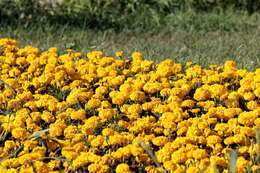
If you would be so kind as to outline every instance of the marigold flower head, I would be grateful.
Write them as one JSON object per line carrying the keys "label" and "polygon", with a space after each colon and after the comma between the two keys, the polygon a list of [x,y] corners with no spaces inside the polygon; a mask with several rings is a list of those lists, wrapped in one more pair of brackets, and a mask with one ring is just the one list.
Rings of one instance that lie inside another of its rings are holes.
{"label": "marigold flower head", "polygon": [[118,165],[117,165],[116,169],[116,173],[130,173],[131,172],[128,164],[122,163]]}
{"label": "marigold flower head", "polygon": [[29,135],[29,134],[26,130],[26,129],[18,127],[18,128],[13,129],[12,132],[12,136],[17,139],[23,140],[27,138]]}
{"label": "marigold flower head", "polygon": [[130,94],[130,99],[136,102],[141,102],[145,101],[146,97],[145,93],[141,91],[135,91]]}
{"label": "marigold flower head", "polygon": [[77,120],[84,120],[86,117],[86,111],[83,109],[79,109],[81,110],[78,110],[74,112],[72,112],[70,116],[71,116],[72,119]]}
{"label": "marigold flower head", "polygon": [[135,61],[141,61],[143,57],[142,53],[138,52],[133,52],[131,56],[132,56],[134,62]]}
{"label": "marigold flower head", "polygon": [[124,56],[124,52],[122,51],[117,51],[119,52],[115,52],[115,55],[119,57],[120,57]]}
{"label": "marigold flower head", "polygon": [[207,100],[210,96],[210,92],[207,90],[202,88],[198,88],[198,90],[197,88],[194,94],[194,99],[198,101],[200,101]]}
{"label": "marigold flower head", "polygon": [[98,147],[102,146],[102,145],[104,141],[105,140],[103,136],[99,135],[96,137],[96,138],[91,141],[91,146],[96,147]]}
{"label": "marigold flower head", "polygon": [[164,136],[158,136],[160,137],[156,137],[152,139],[152,143],[157,146],[163,146],[168,142],[168,138]]}

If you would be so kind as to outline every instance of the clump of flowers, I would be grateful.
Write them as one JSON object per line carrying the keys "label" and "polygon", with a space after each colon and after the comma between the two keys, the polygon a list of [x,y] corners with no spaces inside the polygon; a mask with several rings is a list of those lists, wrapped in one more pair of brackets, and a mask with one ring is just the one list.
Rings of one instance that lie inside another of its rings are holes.
{"label": "clump of flowers", "polygon": [[[114,54],[119,58],[107,57],[103,51],[88,52],[86,56],[79,52],[70,49],[64,54],[59,54],[57,48],[53,47],[44,52],[30,45],[20,49],[17,41],[9,39],[0,39],[0,172],[114,172],[120,173],[127,172],[189,172],[196,173],[201,171],[212,172],[217,169],[221,172],[228,172],[231,167],[242,173],[247,171],[256,172],[260,171],[259,165],[260,145],[259,129],[260,121],[260,67],[252,72],[242,69],[237,69],[234,61],[228,61],[222,66],[212,65],[207,69],[189,62],[183,65],[167,59],[158,64],[152,61],[144,60],[141,52],[133,52],[131,60],[124,60],[125,54],[121,51]],[[230,162],[232,151],[237,151],[236,163]]]}

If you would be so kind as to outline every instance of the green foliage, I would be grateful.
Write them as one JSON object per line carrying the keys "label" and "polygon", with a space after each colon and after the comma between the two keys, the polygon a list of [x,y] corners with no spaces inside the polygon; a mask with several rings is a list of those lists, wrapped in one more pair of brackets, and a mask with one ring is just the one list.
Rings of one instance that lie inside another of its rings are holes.
{"label": "green foliage", "polygon": [[55,87],[50,85],[48,86],[47,87],[45,91],[44,91],[45,93],[53,96],[60,101],[65,101],[67,96],[68,96],[68,95],[70,91],[68,90],[63,90],[59,87]]}
{"label": "green foliage", "polygon": [[260,52],[259,45],[260,31],[259,29],[260,25],[259,14],[246,15],[232,11],[223,12],[197,13],[192,11],[182,12],[175,12],[175,15],[168,15],[163,25],[156,28],[150,27],[146,28],[138,25],[126,27],[120,32],[115,32],[114,29],[100,30],[89,29],[75,25],[72,26],[68,25],[52,24],[40,25],[36,22],[29,29],[22,24],[16,25],[0,25],[0,37],[6,37],[18,40],[21,46],[32,45],[39,48],[44,51],[53,46],[57,47],[60,53],[64,53],[64,50],[70,47],[78,51],[82,52],[84,56],[87,51],[98,50],[105,51],[107,56],[114,56],[114,52],[121,51],[125,52],[124,58],[129,59],[133,51],[141,51],[144,55],[145,59],[153,60],[159,62],[167,58],[171,58],[178,63],[183,63],[191,61],[195,64],[201,65],[205,67],[213,63],[221,65],[227,60],[233,60],[237,62],[239,68],[245,68],[251,71],[260,67]]}
{"label": "green foliage", "polygon": [[2,0],[0,3],[0,16],[3,21],[13,24],[20,23],[24,23],[27,25],[37,22],[65,23],[69,23],[73,25],[77,25],[94,28],[114,28],[119,29],[127,25],[129,27],[135,28],[136,27],[142,27],[151,28],[161,26],[166,22],[164,18],[170,15],[175,15],[175,12],[191,10],[200,12],[216,10],[219,11],[235,9],[251,14],[260,11],[260,0],[181,0],[97,0],[64,0],[60,2],[59,0],[49,2],[45,0],[36,1],[32,0]]}

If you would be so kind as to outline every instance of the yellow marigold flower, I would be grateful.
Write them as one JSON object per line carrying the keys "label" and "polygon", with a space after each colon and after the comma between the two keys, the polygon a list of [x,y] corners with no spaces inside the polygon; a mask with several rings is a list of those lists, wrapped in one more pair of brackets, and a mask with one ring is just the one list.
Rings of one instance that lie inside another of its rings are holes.
{"label": "yellow marigold flower", "polygon": [[[86,144],[81,141],[77,141],[78,143],[73,146],[74,151],[78,152],[78,153],[86,150],[87,148],[87,146],[85,145]],[[84,137],[82,134],[78,134],[76,135],[80,135]]]}
{"label": "yellow marigold flower", "polygon": [[237,134],[233,136],[233,139],[234,143],[239,144],[246,144],[248,141],[246,137],[247,136],[245,136],[241,134]]}
{"label": "yellow marigold flower", "polygon": [[50,127],[51,128],[49,132],[49,135],[53,137],[60,136],[63,134],[63,131],[66,126],[63,126],[66,124],[59,123],[55,124],[57,123],[53,124],[51,124]]}
{"label": "yellow marigold flower", "polygon": [[173,162],[176,163],[182,163],[186,162],[187,158],[188,160],[186,152],[184,148],[181,148],[176,151],[174,152],[173,153],[171,156]]}
{"label": "yellow marigold flower", "polygon": [[17,68],[12,68],[9,72],[9,76],[12,77],[13,77],[17,76],[21,74],[21,71]]}
{"label": "yellow marigold flower", "polygon": [[4,147],[4,151],[7,152],[8,152],[8,151],[13,149],[17,146],[15,142],[11,140],[7,140],[6,142],[5,140]]}
{"label": "yellow marigold flower", "polygon": [[43,157],[44,156],[46,152],[46,148],[38,146],[34,148],[33,147],[32,153],[39,157]]}
{"label": "yellow marigold flower", "polygon": [[164,97],[169,97],[171,93],[171,89],[169,88],[165,88],[160,91],[160,95]]}
{"label": "yellow marigold flower", "polygon": [[168,171],[173,172],[175,169],[176,171],[177,165],[171,161],[167,161],[163,163],[164,168]]}
{"label": "yellow marigold flower", "polygon": [[239,153],[241,154],[245,154],[249,153],[249,148],[246,146],[241,146],[238,150]]}
{"label": "yellow marigold flower", "polygon": [[48,165],[48,164],[45,163],[41,161],[34,161],[34,165],[36,170],[36,172],[47,173],[49,173],[51,170]]}
{"label": "yellow marigold flower", "polygon": [[145,167],[145,171],[148,173],[154,173],[156,168],[154,167],[156,166],[152,166],[150,165]]}
{"label": "yellow marigold flower", "polygon": [[94,164],[90,164],[88,167],[88,171],[91,173],[95,173],[100,171],[101,167],[99,164],[93,163]]}
{"label": "yellow marigold flower", "polygon": [[91,141],[91,146],[96,147],[98,147],[102,146],[102,145],[104,141],[105,140],[103,136],[99,135],[96,137],[96,138]]}
{"label": "yellow marigold flower", "polygon": [[124,56],[124,52],[122,51],[117,51],[119,52],[115,52],[115,55],[119,57],[120,57]]}
{"label": "yellow marigold flower", "polygon": [[59,168],[61,163],[61,161],[59,160],[50,160],[52,161],[48,162],[48,167],[53,170],[54,169]]}
{"label": "yellow marigold flower", "polygon": [[116,134],[112,136],[109,136],[109,144],[113,145],[120,144],[126,144],[128,142],[127,137],[119,134]]}
{"label": "yellow marigold flower", "polygon": [[123,93],[120,92],[119,95],[118,95],[113,98],[112,99],[112,103],[114,104],[121,105],[128,99],[126,98],[125,98]]}
{"label": "yellow marigold flower", "polygon": [[187,132],[188,128],[189,127],[182,127],[177,130],[177,135],[180,136],[181,136]]}
{"label": "yellow marigold flower", "polygon": [[196,114],[200,112],[202,110],[199,108],[193,108],[195,109],[190,109],[189,111],[194,114]]}
{"label": "yellow marigold flower", "polygon": [[235,143],[234,140],[233,136],[229,137],[228,137],[224,139],[224,144],[227,145],[231,145]]}
{"label": "yellow marigold flower", "polygon": [[32,93],[29,91],[25,91],[21,94],[18,94],[17,97],[24,101],[27,101],[32,99],[33,97]]}
{"label": "yellow marigold flower", "polygon": [[207,111],[211,108],[215,106],[215,102],[213,101],[208,100],[206,101],[201,101],[197,103],[197,106],[203,107],[204,110]]}
{"label": "yellow marigold flower", "polygon": [[125,157],[125,159],[130,157],[131,155],[131,148],[128,146],[130,145],[123,147],[118,149],[117,151],[112,153],[112,157],[118,160],[120,159],[124,159]]}
{"label": "yellow marigold flower", "polygon": [[12,132],[12,137],[16,138],[17,139],[23,140],[27,138],[29,135],[29,133],[23,128],[18,127],[18,128],[13,129]]}
{"label": "yellow marigold flower", "polygon": [[78,168],[85,165],[85,164],[90,163],[96,163],[100,161],[101,157],[93,153],[89,152],[81,152],[79,156],[75,159],[73,161],[72,166],[76,168]]}
{"label": "yellow marigold flower", "polygon": [[240,128],[240,132],[241,134],[246,136],[255,137],[256,135],[256,130],[254,128],[246,127],[245,126]]}
{"label": "yellow marigold flower", "polygon": [[206,150],[202,149],[195,149],[197,150],[193,150],[192,153],[192,157],[196,159],[199,159],[200,160],[208,157],[208,154]]}
{"label": "yellow marigold flower", "polygon": [[19,160],[16,158],[9,158],[11,159],[7,159],[2,162],[2,165],[6,167],[16,168],[17,167],[20,165]]}
{"label": "yellow marigold flower", "polygon": [[95,93],[100,95],[104,95],[108,93],[108,88],[105,86],[101,86],[97,88],[96,87]]}
{"label": "yellow marigold flower", "polygon": [[104,53],[101,51],[91,51],[93,52],[88,52],[87,55],[88,58],[92,60],[95,59],[102,59],[100,58],[104,57]]}
{"label": "yellow marigold flower", "polygon": [[41,159],[44,155],[41,154],[43,153],[39,153],[35,152],[34,154],[33,152],[31,153],[25,154],[21,156],[18,158],[19,162],[21,165],[31,162],[33,160],[37,159]]}
{"label": "yellow marigold flower", "polygon": [[242,97],[241,96],[238,92],[232,91],[234,92],[230,92],[228,96],[228,99],[233,100],[237,100]]}
{"label": "yellow marigold flower", "polygon": [[130,94],[130,99],[136,102],[144,102],[146,98],[145,93],[141,91],[135,91]]}
{"label": "yellow marigold flower", "polygon": [[164,88],[162,84],[158,82],[149,82],[145,83],[145,85],[143,86],[143,90],[147,93],[152,94],[156,93],[158,91],[162,90]]}
{"label": "yellow marigold flower", "polygon": [[24,151],[28,151],[31,150],[37,146],[38,142],[38,141],[31,140],[28,140],[24,141],[23,145],[24,143]]}
{"label": "yellow marigold flower", "polygon": [[254,91],[254,93],[256,97],[260,98],[260,88],[256,88]]}
{"label": "yellow marigold flower", "polygon": [[57,53],[58,49],[56,47],[52,47],[48,49],[48,52],[53,53]]}
{"label": "yellow marigold flower", "polygon": [[253,111],[247,112],[243,111],[245,112],[240,113],[238,117],[238,122],[241,124],[248,126],[252,126],[254,123],[255,119],[259,116],[258,113]]}
{"label": "yellow marigold flower", "polygon": [[188,63],[187,61],[185,65],[188,67],[190,67],[193,63],[189,61]]}
{"label": "yellow marigold flower", "polygon": [[65,51],[69,53],[73,52],[75,50],[71,49],[66,49]]}
{"label": "yellow marigold flower", "polygon": [[107,165],[101,165],[100,173],[108,173],[109,172],[111,168]]}
{"label": "yellow marigold flower", "polygon": [[68,148],[64,147],[62,150],[62,156],[63,156],[67,159],[71,160],[75,160],[79,155],[80,154],[74,151],[73,152],[73,148]]}
{"label": "yellow marigold flower", "polygon": [[109,85],[110,86],[114,86],[112,87],[118,86],[124,83],[125,77],[126,76],[120,75],[118,76],[117,76],[112,79],[108,81]]}
{"label": "yellow marigold flower", "polygon": [[207,139],[207,144],[210,146],[212,146],[218,143],[221,143],[222,142],[222,138],[216,135],[210,135],[212,136],[208,136]]}
{"label": "yellow marigold flower", "polygon": [[170,110],[168,105],[159,104],[153,108],[152,112],[155,113],[163,113],[171,111]]}
{"label": "yellow marigold flower", "polygon": [[94,128],[99,126],[101,122],[100,119],[100,117],[96,116],[91,116],[91,117],[83,121],[86,123],[82,126],[81,127],[82,132],[83,132],[89,135],[92,134]]}
{"label": "yellow marigold flower", "polygon": [[[166,163],[164,162],[169,161],[171,160],[171,156],[172,152],[176,149],[174,149],[171,147],[171,143],[166,143],[164,147],[158,151],[156,153],[156,157],[159,163]],[[173,163],[172,160],[171,162]]]}
{"label": "yellow marigold flower", "polygon": [[188,169],[186,171],[186,173],[199,173],[200,171],[200,169],[199,168],[194,166],[192,166],[188,167]]}
{"label": "yellow marigold flower", "polygon": [[17,98],[11,100],[7,103],[7,107],[8,109],[19,110],[17,109],[21,108],[21,100],[20,100]]}
{"label": "yellow marigold flower", "polygon": [[41,115],[41,119],[48,123],[54,122],[55,120],[55,116],[53,115],[51,115],[53,114],[47,111],[43,111],[43,113]]}
{"label": "yellow marigold flower", "polygon": [[250,101],[255,99],[255,96],[253,92],[247,92],[243,94],[243,96],[246,101]]}
{"label": "yellow marigold flower", "polygon": [[102,131],[102,135],[105,136],[109,136],[114,135],[114,131],[110,128],[104,128]]}
{"label": "yellow marigold flower", "polygon": [[117,165],[116,169],[116,173],[130,173],[131,171],[128,164],[122,163],[118,165]]}
{"label": "yellow marigold flower", "polygon": [[191,108],[195,106],[195,104],[193,100],[184,100],[181,104],[182,107],[186,107]]}
{"label": "yellow marigold flower", "polygon": [[154,145],[162,147],[163,146],[168,142],[168,138],[164,136],[158,136],[160,137],[156,137],[152,139],[152,142]]}
{"label": "yellow marigold flower", "polygon": [[250,164],[250,162],[243,157],[242,156],[238,157],[238,158],[236,162],[236,171],[239,172],[245,172],[247,168]]}
{"label": "yellow marigold flower", "polygon": [[234,118],[235,116],[236,115],[237,115],[243,111],[239,108],[229,108],[224,110],[224,115],[226,119]]}
{"label": "yellow marigold flower", "polygon": [[207,100],[210,96],[210,92],[207,90],[203,88],[200,88],[196,89],[196,90],[194,94],[194,99],[198,101],[200,101]]}
{"label": "yellow marigold flower", "polygon": [[152,129],[155,134],[155,135],[159,135],[163,133],[164,131],[164,129],[160,127],[156,127]]}
{"label": "yellow marigold flower", "polygon": [[[35,172],[32,166],[24,166],[26,167],[21,167],[19,171],[21,172],[19,173],[34,173]],[[1,169],[0,168],[0,170],[1,170]]]}
{"label": "yellow marigold flower", "polygon": [[142,111],[142,106],[139,104],[133,104],[128,107],[127,113],[131,114],[135,113],[136,114],[140,114]]}
{"label": "yellow marigold flower", "polygon": [[237,71],[236,67],[236,63],[233,61],[226,61],[224,65],[224,71],[222,75],[225,77],[236,77]]}
{"label": "yellow marigold flower", "polygon": [[141,62],[141,70],[142,72],[146,72],[150,71],[151,67],[154,65],[154,61],[146,60],[145,60]]}
{"label": "yellow marigold flower", "polygon": [[81,110],[78,110],[74,112],[73,111],[70,115],[72,119],[77,120],[84,120],[86,117],[86,111],[83,109],[79,109]]}
{"label": "yellow marigold flower", "polygon": [[159,64],[157,68],[156,74],[158,74],[158,76],[163,77],[167,77],[171,76],[174,72],[173,69],[174,71],[174,66],[170,66],[162,64]]}
{"label": "yellow marigold flower", "polygon": [[216,132],[217,130],[218,135],[223,136],[230,136],[232,132],[232,130],[230,129],[228,124],[226,123],[220,123],[216,124],[216,125],[214,129]]}
{"label": "yellow marigold flower", "polygon": [[228,160],[225,159],[225,158],[217,156],[211,156],[210,158],[210,162],[220,166],[222,167],[226,167],[228,164]]}
{"label": "yellow marigold flower", "polygon": [[9,57],[8,55],[8,58],[6,58],[5,57],[4,62],[10,65],[15,65],[15,57],[12,57],[11,53]]}
{"label": "yellow marigold flower", "polygon": [[101,106],[99,107],[104,108],[112,108],[112,106],[110,102],[108,101],[102,101],[101,104]]}
{"label": "yellow marigold flower", "polygon": [[87,106],[89,108],[96,108],[100,106],[101,102],[99,99],[91,98],[87,103],[85,106]]}
{"label": "yellow marigold flower", "polygon": [[113,109],[109,108],[107,109],[100,109],[98,115],[101,119],[102,122],[108,121],[108,120],[112,119],[115,114],[115,111]]}
{"label": "yellow marigold flower", "polygon": [[249,110],[254,110],[260,107],[260,104],[256,101],[252,101],[254,100],[250,101],[246,104],[246,105]]}
{"label": "yellow marigold flower", "polygon": [[132,56],[134,62],[135,61],[141,61],[143,57],[143,55],[139,52],[133,52],[131,56]]}
{"label": "yellow marigold flower", "polygon": [[135,146],[137,145],[132,145],[131,148],[131,152],[133,156],[137,156],[143,153],[143,151],[144,153],[143,148]]}
{"label": "yellow marigold flower", "polygon": [[260,118],[256,118],[254,122],[254,125],[258,126],[259,128],[260,124]]}
{"label": "yellow marigold flower", "polygon": [[227,90],[226,90],[225,86],[218,84],[215,84],[211,85],[209,89],[210,89],[211,93],[211,97],[214,97],[217,98],[215,97],[219,98],[224,95],[227,94]]}
{"label": "yellow marigold flower", "polygon": [[254,172],[259,172],[260,170],[260,165],[253,165],[252,167],[251,165],[251,170]]}

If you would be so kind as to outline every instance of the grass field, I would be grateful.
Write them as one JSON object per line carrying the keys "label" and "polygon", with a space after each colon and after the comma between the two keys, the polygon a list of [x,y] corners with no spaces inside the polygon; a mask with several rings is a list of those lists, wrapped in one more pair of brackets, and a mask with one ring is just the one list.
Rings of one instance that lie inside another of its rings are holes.
{"label": "grass field", "polygon": [[82,52],[86,52],[92,50],[104,50],[110,56],[116,51],[124,51],[128,56],[134,51],[139,51],[143,53],[146,59],[151,59],[158,62],[164,59],[169,58],[181,63],[189,61],[205,66],[214,63],[221,66],[225,60],[235,60],[238,64],[238,68],[254,69],[260,65],[260,25],[259,14],[249,16],[232,12],[218,13],[207,13],[181,12],[168,17],[162,21],[165,26],[142,27],[140,23],[135,23],[131,26],[127,26],[119,31],[115,31],[113,28],[104,30],[91,30],[87,28],[69,25],[49,24],[44,25],[34,24],[26,27],[21,24],[16,26],[0,25],[0,36],[11,38],[18,40],[22,46],[29,44],[45,50],[52,46],[58,47],[60,52],[68,48],[72,48]]}

